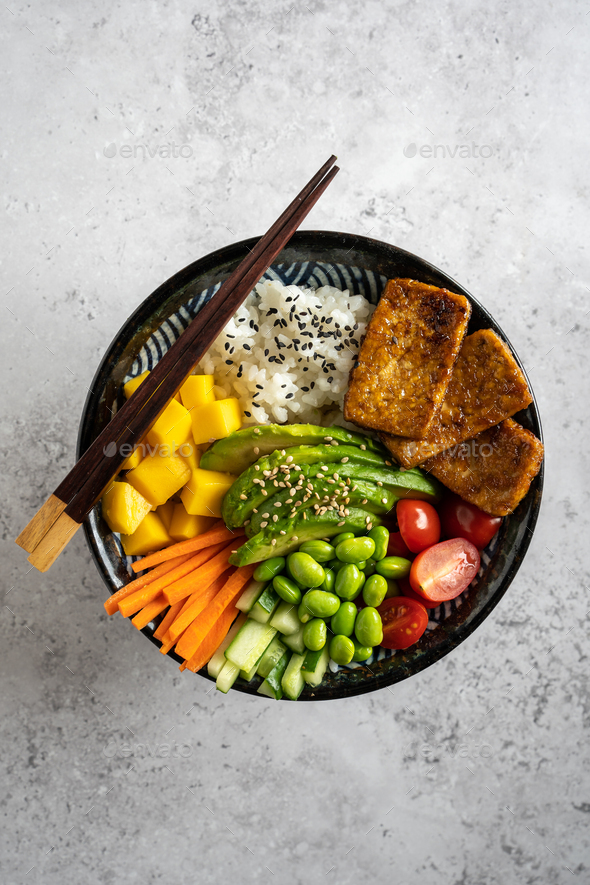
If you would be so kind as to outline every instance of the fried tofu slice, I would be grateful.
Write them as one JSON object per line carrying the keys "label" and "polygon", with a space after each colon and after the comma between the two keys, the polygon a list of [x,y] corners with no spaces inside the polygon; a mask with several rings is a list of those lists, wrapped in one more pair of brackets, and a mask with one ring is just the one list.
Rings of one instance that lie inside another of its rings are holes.
{"label": "fried tofu slice", "polygon": [[423,469],[429,472],[462,498],[493,516],[505,516],[512,512],[527,493],[532,481],[539,471],[542,463],[544,449],[542,444],[533,434],[510,418],[470,439],[432,458],[423,463]]}
{"label": "fried tofu slice", "polygon": [[506,344],[490,329],[476,331],[465,338],[458,357],[440,410],[434,419],[427,434],[422,440],[412,441],[399,436],[380,434],[380,438],[398,462],[406,468],[410,468],[463,441],[472,438],[484,430],[511,416],[528,405],[532,400],[525,377]]}
{"label": "fried tofu slice", "polygon": [[393,279],[388,282],[370,322],[356,362],[351,372],[348,391],[344,403],[344,418],[358,426],[416,439],[422,438],[427,432],[444,397],[454,364],[466,331],[471,309],[468,299],[447,290],[408,279]]}

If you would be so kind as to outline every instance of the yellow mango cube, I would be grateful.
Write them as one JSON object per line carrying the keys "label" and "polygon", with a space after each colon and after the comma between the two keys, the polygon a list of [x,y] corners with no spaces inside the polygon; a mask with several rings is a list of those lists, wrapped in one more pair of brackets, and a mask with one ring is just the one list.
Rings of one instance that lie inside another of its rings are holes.
{"label": "yellow mango cube", "polygon": [[175,506],[175,502],[169,500],[157,508],[156,512],[162,521],[167,531],[169,532]]}
{"label": "yellow mango cube", "polygon": [[141,384],[149,374],[149,369],[142,374],[131,379],[125,383],[123,389],[125,397],[129,399],[134,392]]}
{"label": "yellow mango cube", "polygon": [[171,538],[162,521],[157,513],[148,513],[144,519],[133,533],[121,535],[121,542],[126,555],[144,555],[161,549],[167,546],[171,543]]}
{"label": "yellow mango cube", "polygon": [[[144,373],[129,380],[123,387],[124,394],[127,399],[131,396],[140,385],[150,373],[148,369]],[[180,398],[178,392],[174,398],[180,403]]]}
{"label": "yellow mango cube", "polygon": [[215,401],[214,386],[214,375],[190,375],[179,390],[182,403],[187,409],[192,410],[213,402]]}
{"label": "yellow mango cube", "polygon": [[126,459],[121,466],[121,470],[130,470],[134,468],[139,465],[144,456],[144,447],[140,444]]}
{"label": "yellow mango cube", "polygon": [[188,513],[183,503],[179,502],[174,505],[174,510],[171,523],[168,529],[170,535],[173,540],[177,542],[190,539],[205,532],[216,522],[216,518],[200,515],[193,515]]}
{"label": "yellow mango cube", "polygon": [[191,411],[193,439],[197,445],[207,442],[210,438],[219,439],[226,437],[231,433],[241,428],[242,422],[242,414],[239,402],[236,398],[231,397],[222,400],[218,400]]}
{"label": "yellow mango cube", "polygon": [[130,483],[114,481],[103,496],[102,501],[102,515],[111,530],[119,533],[130,534],[135,531],[150,511],[150,503]]}
{"label": "yellow mango cube", "polygon": [[225,473],[198,468],[193,471],[189,480],[181,493],[181,500],[189,514],[213,517],[220,517],[223,498],[237,477]]}
{"label": "yellow mango cube", "polygon": [[191,472],[199,467],[201,457],[201,453],[200,451],[193,442],[186,442],[178,449],[178,454],[182,456],[191,470]]}
{"label": "yellow mango cube", "polygon": [[175,450],[191,439],[191,418],[187,409],[180,403],[173,399],[168,404],[147,433],[147,440],[151,447],[166,446],[171,451]]}
{"label": "yellow mango cube", "polygon": [[140,464],[126,475],[126,481],[132,485],[148,501],[155,507],[163,504],[183,486],[190,478],[191,472],[184,459],[176,453],[167,453],[157,451],[145,456]]}

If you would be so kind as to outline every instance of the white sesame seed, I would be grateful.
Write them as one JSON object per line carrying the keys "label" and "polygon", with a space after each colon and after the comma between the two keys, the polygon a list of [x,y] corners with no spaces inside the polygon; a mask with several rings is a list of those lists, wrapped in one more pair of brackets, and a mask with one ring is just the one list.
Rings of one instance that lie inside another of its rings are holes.
{"label": "white sesame seed", "polygon": [[282,503],[280,502],[275,502],[274,505],[276,507],[281,507],[282,505]]}
{"label": "white sesame seed", "polygon": [[255,455],[259,455],[260,449],[258,447],[254,447],[254,449],[253,450]]}
{"label": "white sesame seed", "polygon": [[247,500],[247,496],[245,494],[241,494],[240,496],[240,500]]}
{"label": "white sesame seed", "polygon": [[254,428],[254,433],[256,434],[260,434],[261,430],[257,427]]}
{"label": "white sesame seed", "polygon": [[261,521],[260,527],[263,529],[267,527],[268,523],[269,522],[264,521],[262,523]]}
{"label": "white sesame seed", "polygon": [[268,494],[266,490],[265,489],[261,489],[263,496],[267,496]]}
{"label": "white sesame seed", "polygon": [[275,513],[272,518],[272,521],[276,523],[277,522],[279,517]]}
{"label": "white sesame seed", "polygon": [[271,545],[274,546],[276,545],[276,540],[274,537],[271,541]]}
{"label": "white sesame seed", "polygon": [[363,505],[367,503],[367,499],[365,497],[363,500],[362,498],[361,504],[363,504]]}
{"label": "white sesame seed", "polygon": [[385,497],[381,499],[382,503],[385,504],[387,503],[387,498]]}
{"label": "white sesame seed", "polygon": [[361,443],[360,448],[361,450],[366,451],[366,445],[362,444]]}
{"label": "white sesame seed", "polygon": [[341,463],[347,463],[349,461],[349,457],[347,456],[342,459],[341,458]]}
{"label": "white sesame seed", "polygon": [[280,530],[280,535],[286,535],[286,531],[282,530]]}
{"label": "white sesame seed", "polygon": [[344,520],[337,523],[338,527],[340,527],[344,525],[345,525],[345,521]]}
{"label": "white sesame seed", "polygon": [[255,470],[258,471],[260,470],[260,466],[259,465],[255,465]]}

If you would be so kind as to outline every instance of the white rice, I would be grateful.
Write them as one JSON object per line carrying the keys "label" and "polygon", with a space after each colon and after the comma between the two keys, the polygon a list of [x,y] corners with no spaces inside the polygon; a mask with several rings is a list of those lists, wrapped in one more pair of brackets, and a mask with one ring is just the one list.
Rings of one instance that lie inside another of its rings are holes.
{"label": "white rice", "polygon": [[316,290],[284,285],[274,280],[259,283],[224,329],[201,361],[196,372],[214,375],[217,397],[237,396],[243,411],[245,424],[284,423],[323,423],[324,419],[334,420],[333,411],[341,410],[350,372],[374,306],[362,296],[325,286]]}

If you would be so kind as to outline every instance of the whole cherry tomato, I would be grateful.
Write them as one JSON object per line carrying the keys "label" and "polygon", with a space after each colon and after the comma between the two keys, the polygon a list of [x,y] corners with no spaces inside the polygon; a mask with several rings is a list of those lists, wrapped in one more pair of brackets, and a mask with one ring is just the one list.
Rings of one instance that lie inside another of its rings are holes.
{"label": "whole cherry tomato", "polygon": [[480,550],[486,547],[498,530],[502,522],[502,517],[493,517],[454,494],[449,493],[439,506],[439,513],[444,534],[449,538],[461,537],[466,539],[476,546]]}
{"label": "whole cherry tomato", "polygon": [[418,553],[437,543],[440,538],[440,522],[438,514],[434,507],[426,501],[411,499],[401,499],[396,506],[396,511],[400,532],[407,547],[414,553]]}

